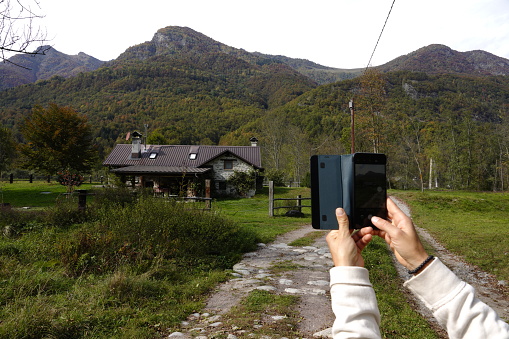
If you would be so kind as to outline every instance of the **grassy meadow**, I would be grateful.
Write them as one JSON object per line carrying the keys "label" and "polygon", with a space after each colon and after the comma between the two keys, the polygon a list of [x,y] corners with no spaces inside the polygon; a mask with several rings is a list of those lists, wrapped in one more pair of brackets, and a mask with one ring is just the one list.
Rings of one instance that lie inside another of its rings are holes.
{"label": "grassy meadow", "polygon": [[[178,204],[140,194],[135,199],[128,191],[104,189],[90,183],[79,188],[94,191],[86,212],[77,211],[76,197],[64,197],[65,188],[55,183],[2,182],[0,186],[2,202],[9,202],[13,208],[0,210],[0,302],[0,338],[155,338],[167,336],[170,328],[175,328],[188,314],[201,311],[206,295],[219,283],[228,279],[231,266],[240,259],[242,253],[253,250],[258,242],[270,242],[278,235],[310,223],[310,208],[303,208],[304,218],[286,218],[282,209],[275,218],[268,215],[268,190],[264,189],[251,199],[223,199],[212,201],[212,211],[203,211],[199,203]],[[501,236],[508,195],[503,194],[448,192],[399,192],[392,192],[411,204],[416,222],[428,229],[449,248],[506,280],[508,263],[507,244]],[[365,260],[377,293],[382,319],[383,336],[389,338],[437,338],[436,334],[423,319],[412,310],[401,290],[401,284],[383,241],[376,239],[365,251]],[[259,319],[260,313],[279,307],[290,311],[296,299],[253,293],[239,306],[243,311],[228,315],[233,323],[249,323],[252,319],[235,319],[248,314]],[[309,197],[309,190],[305,188],[276,188],[276,198]],[[310,227],[309,235],[295,242],[295,246],[308,246],[323,231],[315,231]],[[288,333],[271,333],[295,337],[294,326],[288,326]],[[259,307],[253,310],[252,300],[258,300]],[[488,248],[491,261],[483,253]]]}

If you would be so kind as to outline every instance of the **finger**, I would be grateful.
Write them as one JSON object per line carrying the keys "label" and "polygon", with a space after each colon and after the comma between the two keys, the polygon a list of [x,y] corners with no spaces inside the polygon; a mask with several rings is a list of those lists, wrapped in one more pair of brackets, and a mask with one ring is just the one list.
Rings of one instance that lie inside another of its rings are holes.
{"label": "finger", "polygon": [[388,215],[390,219],[394,219],[396,216],[405,215],[402,211],[392,199],[388,198],[387,199],[387,205]]}
{"label": "finger", "polygon": [[371,234],[366,234],[357,241],[356,240],[356,244],[360,251],[362,251],[369,243],[372,239],[373,235]]}
{"label": "finger", "polygon": [[361,238],[368,234],[377,234],[378,231],[374,231],[372,227],[363,227],[351,235],[356,242]]}
{"label": "finger", "polygon": [[343,237],[350,236],[351,232],[349,228],[349,224],[348,217],[345,212],[343,208],[337,208],[336,211],[336,215],[338,223],[340,233]]}
{"label": "finger", "polygon": [[374,225],[375,226],[390,236],[394,236],[395,232],[399,232],[398,228],[388,221],[376,216],[373,216],[371,220]]}

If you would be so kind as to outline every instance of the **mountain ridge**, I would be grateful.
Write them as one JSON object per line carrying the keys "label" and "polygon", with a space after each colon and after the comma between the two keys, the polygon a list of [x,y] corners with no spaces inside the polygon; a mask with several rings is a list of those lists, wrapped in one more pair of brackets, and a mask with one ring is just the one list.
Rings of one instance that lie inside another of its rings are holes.
{"label": "mountain ridge", "polygon": [[[10,58],[8,63],[0,66],[0,90],[51,78],[53,75],[68,77],[84,72],[92,71],[102,66],[112,65],[127,60],[138,60],[143,61],[156,56],[178,57],[183,54],[224,53],[241,59],[249,63],[260,65],[271,63],[278,63],[286,65],[321,85],[354,78],[362,74],[365,69],[342,69],[320,65],[310,60],[294,58],[280,55],[271,55],[258,52],[248,52],[244,50],[226,45],[188,27],[169,26],[160,29],[156,32],[151,40],[129,47],[114,60],[104,62],[82,52],[77,55],[67,55],[52,48],[43,56],[16,55]],[[458,52],[445,45],[433,44],[401,56],[385,64],[373,67],[383,72],[404,71],[423,72],[429,74],[461,74],[478,76],[495,75],[509,75],[509,60],[481,50]]]}
{"label": "mountain ridge", "polygon": [[438,44],[432,44],[405,55],[399,57],[387,63],[376,68],[383,72],[400,71],[404,71],[423,72],[429,74],[461,74],[478,76],[493,75],[509,75],[509,60],[495,55],[486,51],[478,50],[463,52],[456,51],[447,46]]}
{"label": "mountain ridge", "polygon": [[9,58],[7,63],[0,64],[0,90],[36,82],[36,81],[48,79],[54,76],[70,77],[83,72],[93,71],[105,63],[85,53],[81,52],[76,55],[68,55],[48,46],[43,46],[46,51],[44,55],[29,55],[19,54]]}

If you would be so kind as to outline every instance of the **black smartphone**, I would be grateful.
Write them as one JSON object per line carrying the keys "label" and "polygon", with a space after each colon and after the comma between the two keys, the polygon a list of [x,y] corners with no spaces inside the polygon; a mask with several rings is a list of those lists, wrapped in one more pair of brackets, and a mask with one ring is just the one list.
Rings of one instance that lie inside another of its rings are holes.
{"label": "black smartphone", "polygon": [[376,216],[387,219],[387,210],[386,201],[387,197],[386,176],[386,155],[377,153],[355,153],[352,158],[353,164],[353,190],[352,205],[351,228],[359,228],[371,226],[374,227],[371,221],[371,216]]}

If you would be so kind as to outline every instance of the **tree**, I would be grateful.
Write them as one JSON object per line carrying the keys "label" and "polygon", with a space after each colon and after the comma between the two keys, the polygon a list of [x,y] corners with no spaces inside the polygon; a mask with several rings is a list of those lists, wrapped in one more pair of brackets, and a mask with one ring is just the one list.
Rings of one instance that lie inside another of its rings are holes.
{"label": "tree", "polygon": [[383,127],[384,121],[383,111],[386,103],[386,97],[385,80],[383,74],[374,68],[369,68],[360,78],[360,95],[357,101],[357,123],[359,127],[359,131],[364,131],[364,135],[360,134],[358,140],[365,138],[370,141],[372,150],[375,154],[381,151],[384,131]]}
{"label": "tree", "polygon": [[91,129],[85,116],[80,116],[72,107],[60,107],[52,102],[47,109],[37,105],[30,116],[26,118],[21,128],[21,132],[27,143],[20,146],[20,152],[22,156],[22,164],[24,168],[41,172],[50,175],[66,170],[79,173],[89,173],[97,158],[97,151],[92,143]]}
{"label": "tree", "polygon": [[[46,41],[46,32],[41,29],[36,27],[35,23],[44,17],[37,12],[40,8],[38,0],[18,0],[14,1],[8,0],[0,0],[0,59],[4,62],[9,62],[7,59],[9,54],[14,53],[30,54],[34,55],[39,54],[44,54],[49,47],[42,46]],[[35,45],[39,45],[33,50],[28,50]]]}
{"label": "tree", "polygon": [[0,178],[3,171],[7,170],[15,157],[16,153],[16,145],[11,132],[6,128],[0,126]]}

